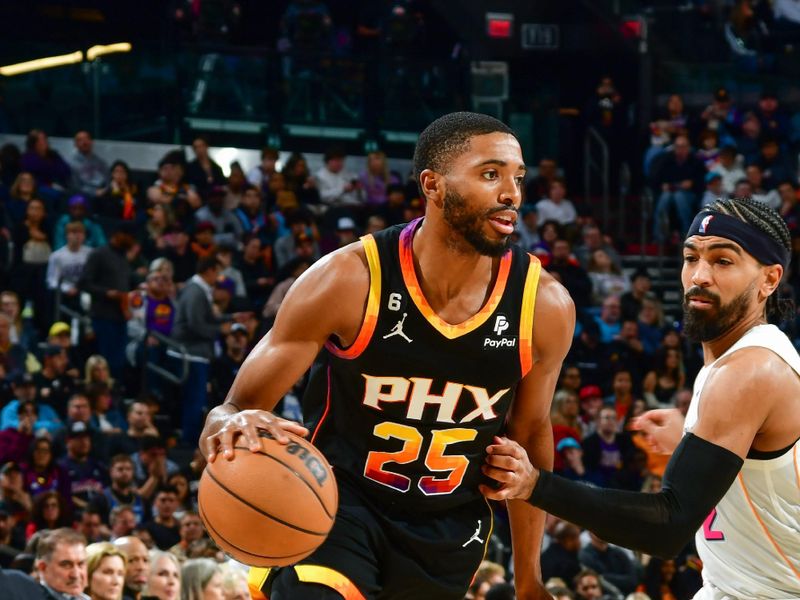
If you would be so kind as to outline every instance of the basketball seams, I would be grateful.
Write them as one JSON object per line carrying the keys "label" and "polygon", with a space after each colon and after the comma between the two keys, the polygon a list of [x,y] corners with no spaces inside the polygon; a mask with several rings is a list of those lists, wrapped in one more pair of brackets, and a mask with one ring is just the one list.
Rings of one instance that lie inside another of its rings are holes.
{"label": "basketball seams", "polygon": [[231,496],[258,513],[271,519],[276,522],[304,533],[311,535],[326,537],[329,532],[320,532],[309,530],[285,521],[276,516],[271,514],[260,508],[254,505],[234,492],[215,477],[211,471],[207,470],[209,477],[224,491]]}
{"label": "basketball seams", "polygon": [[[292,466],[280,459],[270,454],[262,452],[257,453],[265,456],[279,463],[306,485],[318,500],[323,510],[330,519],[335,519],[335,514],[331,514],[328,509],[325,502],[314,487],[296,470]],[[249,447],[234,446],[235,449],[250,451]]]}

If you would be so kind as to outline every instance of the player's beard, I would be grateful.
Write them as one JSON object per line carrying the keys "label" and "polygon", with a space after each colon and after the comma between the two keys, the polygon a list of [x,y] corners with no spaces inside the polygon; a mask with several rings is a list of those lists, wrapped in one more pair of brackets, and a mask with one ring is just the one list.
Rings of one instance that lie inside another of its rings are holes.
{"label": "player's beard", "polygon": [[[443,214],[445,221],[449,224],[456,236],[463,239],[476,251],[483,256],[500,257],[508,250],[511,244],[511,236],[505,236],[499,240],[491,240],[483,232],[484,223],[493,213],[501,211],[514,210],[513,208],[500,207],[487,211],[471,210],[466,199],[454,190],[448,189],[444,199]],[[464,246],[456,243],[455,247]]]}
{"label": "player's beard", "polygon": [[[684,332],[690,340],[698,342],[706,342],[716,339],[744,319],[748,311],[752,287],[750,286],[726,305],[722,305],[720,297],[715,294],[697,286],[693,286],[685,293],[683,302],[684,320]],[[701,297],[709,300],[713,303],[715,308],[702,310],[692,308],[688,302],[688,297]]]}

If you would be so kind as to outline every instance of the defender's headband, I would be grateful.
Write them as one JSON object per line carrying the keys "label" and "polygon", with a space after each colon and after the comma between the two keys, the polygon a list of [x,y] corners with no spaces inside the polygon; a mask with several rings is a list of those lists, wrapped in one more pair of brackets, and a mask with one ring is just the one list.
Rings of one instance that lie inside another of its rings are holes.
{"label": "defender's headband", "polygon": [[686,238],[696,235],[722,237],[736,242],[747,252],[764,265],[781,264],[785,269],[790,261],[790,254],[788,250],[757,228],[737,218],[718,212],[702,211],[697,214],[688,231]]}

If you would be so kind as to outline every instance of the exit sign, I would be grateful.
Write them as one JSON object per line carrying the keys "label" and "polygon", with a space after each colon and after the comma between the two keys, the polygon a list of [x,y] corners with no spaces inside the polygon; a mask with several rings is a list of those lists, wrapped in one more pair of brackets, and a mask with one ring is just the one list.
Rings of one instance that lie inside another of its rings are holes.
{"label": "exit sign", "polygon": [[560,28],[558,24],[545,24],[523,23],[521,27],[520,35],[522,48],[526,49],[541,50],[555,50],[559,48],[560,44]]}

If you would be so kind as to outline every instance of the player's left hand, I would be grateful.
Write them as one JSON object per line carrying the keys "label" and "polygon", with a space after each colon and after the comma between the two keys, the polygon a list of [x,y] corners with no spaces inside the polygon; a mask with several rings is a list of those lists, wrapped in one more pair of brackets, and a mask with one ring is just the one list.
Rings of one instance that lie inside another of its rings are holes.
{"label": "player's left hand", "polygon": [[528,499],[532,492],[538,480],[539,472],[530,462],[526,452],[518,443],[505,437],[495,437],[492,445],[487,448],[487,456],[481,472],[499,483],[500,487],[494,488],[484,485],[479,486],[481,493],[487,498],[493,500]]}

